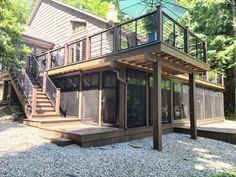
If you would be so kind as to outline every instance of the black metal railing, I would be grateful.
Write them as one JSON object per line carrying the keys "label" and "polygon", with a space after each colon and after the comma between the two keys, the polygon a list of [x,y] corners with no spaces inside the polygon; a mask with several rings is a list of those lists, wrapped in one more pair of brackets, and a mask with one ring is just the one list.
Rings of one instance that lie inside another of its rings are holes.
{"label": "black metal railing", "polygon": [[129,21],[119,25],[118,26],[119,47],[118,50],[123,50],[135,47],[149,43],[154,42],[157,40],[157,23],[156,12],[152,12],[152,13],[147,14],[135,19]]}
{"label": "black metal railing", "polygon": [[174,47],[183,52],[187,52],[186,45],[185,47],[186,31],[187,29],[185,28],[180,24],[174,20],[165,13],[163,11],[162,16],[162,41]]}
{"label": "black metal railing", "polygon": [[189,32],[188,42],[189,46],[188,52],[189,54],[190,55],[195,58],[205,62],[204,52],[205,50],[205,42],[203,41],[195,35],[193,33]]}
{"label": "black metal railing", "polygon": [[78,61],[82,61],[86,59],[86,39],[82,39],[80,40],[70,44],[66,47],[68,47],[68,64],[80,62]]}
{"label": "black metal railing", "polygon": [[52,68],[59,67],[64,65],[65,55],[65,47],[61,47],[63,48],[59,48],[52,51],[50,51],[51,62],[51,66]]}
{"label": "black metal railing", "polygon": [[54,107],[55,109],[56,103],[56,99],[57,89],[54,84],[51,80],[47,75],[45,75],[46,79],[46,94],[49,99]]}
{"label": "black metal railing", "polygon": [[96,34],[89,37],[90,43],[90,57],[91,59],[102,56],[108,54],[113,53],[114,51],[114,28],[111,28],[109,29]]}
{"label": "black metal railing", "polygon": [[48,61],[47,57],[48,59],[48,55],[49,54],[46,53],[36,56],[36,59],[40,65],[44,70],[46,70],[48,65]]}
{"label": "black metal railing", "polygon": [[39,62],[35,56],[32,56],[30,62],[31,62],[30,69],[31,73],[34,77],[39,83],[42,87],[43,83],[43,76],[45,69]]}
{"label": "black metal railing", "polygon": [[[156,11],[152,12],[118,25],[100,32],[86,37],[86,39],[80,39],[77,41],[64,46],[68,48],[66,48],[62,48],[56,49],[50,52],[51,53],[52,67],[62,66],[63,65],[80,62],[86,59],[93,59],[104,56],[110,54],[137,47],[142,45],[146,45],[155,42],[163,42],[177,49],[178,50],[187,54],[194,58],[203,62],[207,62],[206,47],[206,43],[198,37],[192,33],[185,27],[169,16],[158,7]],[[63,62],[66,57],[67,57],[68,61],[67,62]],[[69,51],[65,52],[66,49]],[[66,52],[66,56],[64,56]]]}
{"label": "black metal railing", "polygon": [[26,100],[29,104],[31,106],[32,106],[32,102],[33,88],[34,87],[31,81],[26,72],[22,72],[24,73],[14,73],[14,75],[19,85],[20,85]]}

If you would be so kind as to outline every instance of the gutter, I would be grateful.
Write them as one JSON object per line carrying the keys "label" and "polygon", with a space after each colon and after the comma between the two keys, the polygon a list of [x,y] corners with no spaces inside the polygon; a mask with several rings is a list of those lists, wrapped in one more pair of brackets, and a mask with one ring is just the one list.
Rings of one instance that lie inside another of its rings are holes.
{"label": "gutter", "polygon": [[117,79],[122,82],[125,86],[125,106],[124,104],[125,108],[125,118],[124,125],[125,123],[124,128],[125,130],[128,129],[127,124],[127,84],[126,80],[122,79],[120,76],[120,74],[118,70],[114,69],[113,70],[116,74],[117,75]]}

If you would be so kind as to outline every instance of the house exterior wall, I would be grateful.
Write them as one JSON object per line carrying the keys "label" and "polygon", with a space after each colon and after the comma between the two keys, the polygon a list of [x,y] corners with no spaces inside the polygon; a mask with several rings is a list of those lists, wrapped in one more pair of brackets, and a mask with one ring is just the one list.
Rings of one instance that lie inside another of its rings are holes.
{"label": "house exterior wall", "polygon": [[[127,128],[136,127],[152,126],[153,118],[151,112],[152,96],[152,77],[151,73],[127,67],[125,70],[126,74],[125,80],[127,81],[128,87],[127,103],[128,107],[127,112]],[[163,76],[162,81],[162,103],[162,124],[168,124],[183,123],[190,120],[189,105],[189,89],[188,82],[172,78],[167,76]],[[202,85],[197,84],[196,97],[196,117],[198,121],[207,121],[213,119],[220,119],[224,118],[223,90],[210,88]],[[100,101],[103,103],[102,110],[104,110],[104,100],[109,100],[109,108],[112,108],[111,97],[106,98],[107,95],[100,100],[98,96],[99,91],[98,88],[93,88],[88,90],[84,90],[78,87],[76,91],[80,92],[81,99],[74,97],[70,97],[69,102],[77,103],[73,105],[75,108],[82,107],[81,116],[76,116],[81,119],[83,124],[98,124],[100,115],[101,114],[101,123],[106,115],[99,111],[98,106]],[[53,81],[55,84],[58,79],[76,77],[79,79],[85,75],[99,72],[103,73],[108,71],[112,72],[112,68],[92,70],[91,72],[82,74],[70,73],[70,74],[53,77]],[[122,116],[117,114],[118,121],[112,126],[120,127]],[[104,85],[104,77],[102,73],[99,81],[101,85]],[[122,92],[118,84],[115,89],[117,93]],[[117,105],[116,112],[123,108],[118,106]],[[104,94],[104,87],[99,86]],[[177,97],[178,104],[174,101]],[[135,74],[136,70],[140,75]],[[64,111],[70,111],[68,108]],[[175,89],[177,85],[178,89]],[[68,96],[68,93],[64,93],[67,95]],[[175,116],[181,114],[177,117]]]}
{"label": "house exterior wall", "polygon": [[[96,19],[88,16],[85,14],[80,13],[72,9],[68,8],[56,3],[51,1],[43,0],[31,23],[28,25],[47,37],[49,41],[55,42],[57,46],[58,45],[63,45],[67,42],[76,38],[77,39],[81,37],[86,35],[95,33],[102,30],[103,29],[107,28],[107,24]],[[71,21],[86,21],[87,25],[86,30],[77,34],[72,34],[72,28]]]}

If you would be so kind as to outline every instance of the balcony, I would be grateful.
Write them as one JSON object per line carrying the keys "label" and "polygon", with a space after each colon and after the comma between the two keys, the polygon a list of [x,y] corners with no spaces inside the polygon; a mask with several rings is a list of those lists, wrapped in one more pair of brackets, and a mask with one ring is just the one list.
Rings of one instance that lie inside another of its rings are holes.
{"label": "balcony", "polygon": [[163,64],[162,72],[166,74],[201,73],[209,70],[209,66],[207,63],[207,47],[205,42],[162,11],[160,6],[156,11],[139,17],[121,24],[116,25],[113,27],[103,31],[67,44],[63,47],[49,51],[47,53],[37,56],[38,60],[43,66],[49,70],[49,74],[56,74],[61,72],[63,67],[63,72],[68,72],[77,70],[81,70],[89,68],[94,64],[94,67],[101,67],[111,65],[115,61],[122,64],[130,65],[148,70],[152,70],[152,67],[154,60],[161,60]]}

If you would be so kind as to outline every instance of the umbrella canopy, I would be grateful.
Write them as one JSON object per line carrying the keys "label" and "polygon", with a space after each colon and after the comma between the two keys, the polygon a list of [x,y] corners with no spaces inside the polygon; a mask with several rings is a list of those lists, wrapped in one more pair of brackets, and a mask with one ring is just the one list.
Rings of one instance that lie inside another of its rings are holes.
{"label": "umbrella canopy", "polygon": [[174,19],[176,20],[180,18],[184,15],[187,10],[188,9],[182,6],[175,0],[119,0],[119,4],[121,11],[128,15],[128,16],[133,17],[135,18],[144,14],[153,9],[157,6],[161,5],[163,9],[163,11]]}

